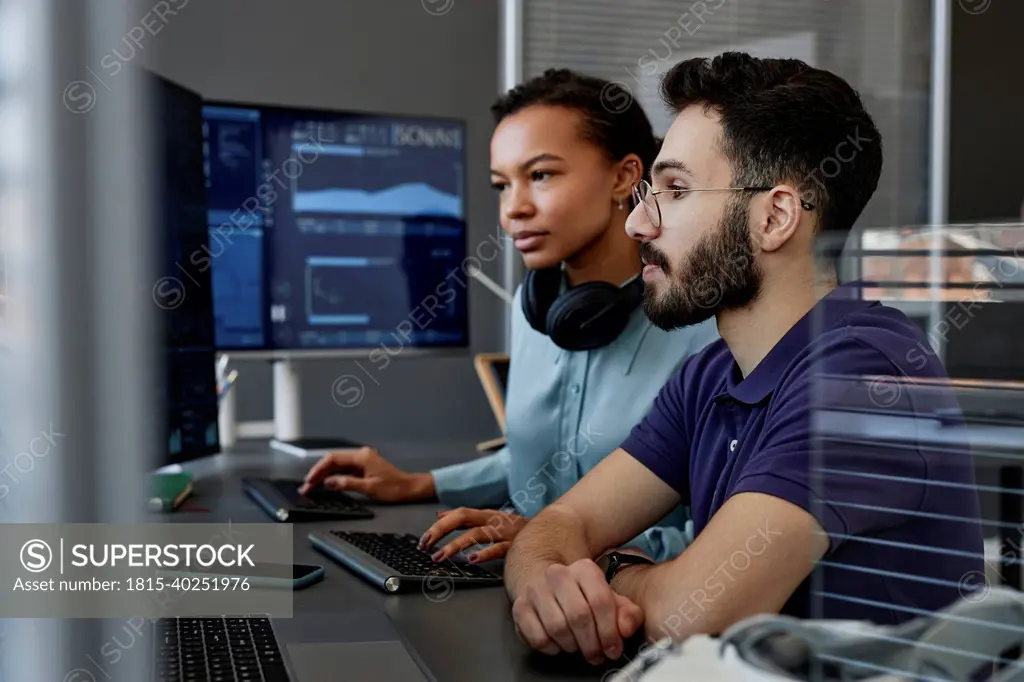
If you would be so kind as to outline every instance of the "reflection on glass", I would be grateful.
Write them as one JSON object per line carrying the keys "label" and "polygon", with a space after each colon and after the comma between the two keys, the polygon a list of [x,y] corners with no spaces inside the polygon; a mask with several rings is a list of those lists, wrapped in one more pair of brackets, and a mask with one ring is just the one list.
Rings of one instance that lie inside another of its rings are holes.
{"label": "reflection on glass", "polygon": [[[1024,280],[1024,223],[948,225],[935,230],[929,226],[866,229],[862,232],[860,257],[861,279],[876,285],[865,289],[865,298],[894,301],[1019,301],[1024,298]],[[931,274],[937,265],[937,278]]]}

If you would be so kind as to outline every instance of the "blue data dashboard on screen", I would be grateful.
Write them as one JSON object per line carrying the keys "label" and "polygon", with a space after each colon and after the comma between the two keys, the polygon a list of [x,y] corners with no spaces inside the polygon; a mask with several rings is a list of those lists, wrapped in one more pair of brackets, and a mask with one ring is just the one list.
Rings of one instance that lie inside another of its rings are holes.
{"label": "blue data dashboard on screen", "polygon": [[468,345],[467,281],[460,267],[466,256],[464,153],[465,131],[462,122],[265,107],[209,104],[204,109],[205,172],[208,190],[209,251],[194,266],[212,268],[216,344],[222,350],[321,350],[385,346],[452,347]]}

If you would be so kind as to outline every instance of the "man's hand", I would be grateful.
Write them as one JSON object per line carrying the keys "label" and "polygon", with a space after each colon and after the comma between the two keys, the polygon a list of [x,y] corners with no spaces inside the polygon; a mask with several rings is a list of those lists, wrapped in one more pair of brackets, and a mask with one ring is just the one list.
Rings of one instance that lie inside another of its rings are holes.
{"label": "man's hand", "polygon": [[449,511],[438,512],[438,519],[422,536],[419,545],[421,549],[429,549],[438,541],[452,531],[461,528],[471,529],[447,544],[434,554],[433,559],[439,561],[446,559],[470,547],[489,543],[489,546],[473,553],[468,558],[470,564],[502,558],[507,552],[513,539],[526,524],[529,519],[519,515],[496,510],[488,510],[460,508]]}
{"label": "man's hand", "polygon": [[550,564],[543,574],[531,580],[514,603],[512,610],[517,632],[533,648],[550,655],[562,652],[581,652],[589,663],[600,666],[606,659],[617,660],[623,652],[623,640],[632,636],[644,624],[644,614],[636,604],[612,590],[599,567],[591,559],[583,559],[568,565]]}
{"label": "man's hand", "polygon": [[426,500],[435,496],[434,478],[428,473],[416,474],[406,472],[389,463],[375,450],[368,446],[355,451],[341,451],[329,453],[314,465],[307,474],[299,490],[302,495],[321,483],[329,490],[352,491],[364,494],[374,500],[384,502],[406,502]]}

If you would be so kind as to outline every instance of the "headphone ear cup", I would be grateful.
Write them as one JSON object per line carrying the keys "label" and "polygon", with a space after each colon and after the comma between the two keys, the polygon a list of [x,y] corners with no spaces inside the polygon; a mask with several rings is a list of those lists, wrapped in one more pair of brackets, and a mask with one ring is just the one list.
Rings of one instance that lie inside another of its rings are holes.
{"label": "headphone ear cup", "polygon": [[591,282],[571,288],[560,296],[551,306],[547,316],[547,326],[548,334],[556,345],[567,350],[588,350],[604,346],[615,340],[625,327],[635,304],[629,305],[631,296],[623,288],[604,282]]}
{"label": "headphone ear cup", "polygon": [[533,329],[543,334],[547,334],[547,320],[549,311],[553,303],[558,296],[562,274],[560,268],[549,268],[542,270],[528,270],[525,274],[521,291],[521,303],[525,318]]}

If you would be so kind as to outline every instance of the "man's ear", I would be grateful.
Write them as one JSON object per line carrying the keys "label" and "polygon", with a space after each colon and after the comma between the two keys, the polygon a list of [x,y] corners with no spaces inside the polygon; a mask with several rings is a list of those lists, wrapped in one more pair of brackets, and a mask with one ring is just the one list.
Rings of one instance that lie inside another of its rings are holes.
{"label": "man's ear", "polygon": [[788,185],[779,185],[772,189],[759,204],[760,212],[757,223],[753,227],[762,250],[772,252],[782,247],[794,237],[800,224],[802,211],[799,191]]}

